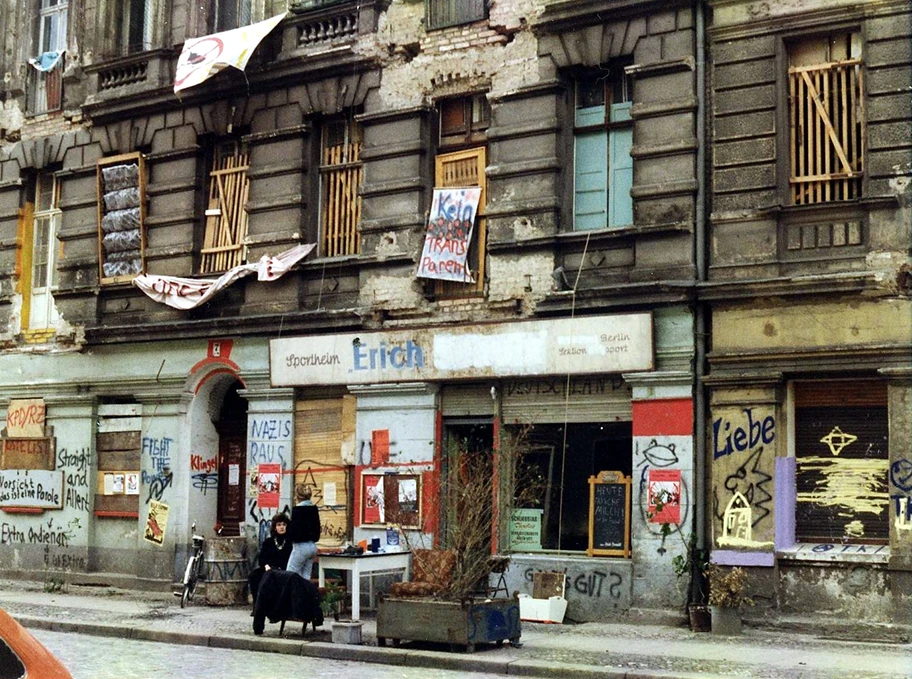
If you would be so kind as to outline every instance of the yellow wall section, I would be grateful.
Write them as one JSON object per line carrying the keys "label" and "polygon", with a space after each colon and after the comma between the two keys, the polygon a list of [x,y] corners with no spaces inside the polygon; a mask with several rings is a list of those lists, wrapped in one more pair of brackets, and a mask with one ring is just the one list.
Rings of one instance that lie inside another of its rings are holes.
{"label": "yellow wall section", "polygon": [[822,304],[715,311],[713,319],[713,347],[715,352],[729,352],[811,348],[815,349],[832,346],[857,346],[888,343],[908,344],[912,335],[912,304],[907,300],[887,300],[844,304]]}

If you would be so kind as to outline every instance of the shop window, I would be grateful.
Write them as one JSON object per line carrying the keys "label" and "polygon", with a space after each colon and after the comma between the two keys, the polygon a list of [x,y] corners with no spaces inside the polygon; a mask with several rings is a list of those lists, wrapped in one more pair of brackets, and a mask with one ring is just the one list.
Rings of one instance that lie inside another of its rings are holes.
{"label": "shop window", "polygon": [[62,84],[63,58],[58,56],[66,50],[68,6],[67,0],[41,0],[38,19],[38,31],[34,58],[30,60],[32,66],[28,71],[28,93],[27,108],[29,113],[35,115],[60,110],[62,103]]}
{"label": "shop window", "polygon": [[796,383],[794,387],[796,480],[797,499],[796,514],[796,538],[801,542],[849,543],[854,542],[886,542],[889,536],[888,449],[888,416],[886,384],[877,380]]}
{"label": "shop window", "polygon": [[97,163],[98,221],[99,273],[102,284],[127,282],[137,275],[144,273],[145,239],[145,169],[143,156],[138,152],[100,159]]}
{"label": "shop window", "polygon": [[59,247],[57,239],[61,215],[58,205],[58,186],[55,175],[51,172],[39,172],[30,190],[32,199],[27,203],[24,213],[23,225],[25,232],[22,240],[22,306],[21,310],[23,327],[31,330],[53,328],[58,318],[52,294],[57,285],[57,256]]}
{"label": "shop window", "polygon": [[630,112],[632,101],[632,83],[624,68],[624,62],[612,62],[607,69],[585,74],[576,79],[574,91],[574,183],[573,222],[575,230],[603,229],[631,225],[633,221],[631,190],[633,177],[633,166],[630,154],[633,134]]}
{"label": "shop window", "polygon": [[426,16],[427,28],[431,30],[473,22],[486,18],[487,14],[486,0],[426,0]]}
{"label": "shop window", "polygon": [[[605,424],[582,423],[530,425],[524,436],[526,443],[515,460],[515,477],[524,480],[514,488],[515,513],[524,525],[522,543],[516,545],[517,551],[544,551],[551,550],[586,551],[589,540],[589,478],[603,471],[619,471],[629,478],[632,467],[632,431],[630,422]],[[540,543],[535,543],[536,530],[528,528],[540,524]]]}
{"label": "shop window", "polygon": [[322,128],[320,169],[321,235],[321,255],[329,257],[358,254],[360,250],[359,226],[361,218],[361,199],[358,194],[362,179],[362,164],[360,159],[362,143],[360,126],[352,117],[328,120]]}
{"label": "shop window", "polygon": [[214,4],[214,20],[213,32],[220,32],[246,26],[251,23],[251,0],[217,0]]}
{"label": "shop window", "polygon": [[207,207],[205,211],[205,229],[201,258],[200,273],[224,272],[247,261],[245,241],[247,235],[248,217],[245,207],[249,193],[248,164],[248,154],[245,146],[240,141],[223,141],[214,146],[211,166]]}
{"label": "shop window", "polygon": [[484,295],[486,268],[486,220],[484,216],[486,197],[486,179],[485,174],[486,160],[485,131],[490,124],[490,109],[485,95],[478,94],[469,96],[444,100],[439,103],[439,145],[435,165],[435,188],[482,187],[471,240],[466,259],[466,265],[474,282],[434,281],[434,296],[440,299],[480,296]]}
{"label": "shop window", "polygon": [[140,404],[101,404],[98,409],[96,441],[98,475],[94,506],[95,516],[132,518],[138,516],[140,488],[142,439],[141,434],[142,411]]}
{"label": "shop window", "polygon": [[792,205],[802,205],[852,200],[861,197],[865,155],[864,144],[865,125],[863,69],[860,33],[841,32],[806,40],[790,45],[788,51],[790,194]]}

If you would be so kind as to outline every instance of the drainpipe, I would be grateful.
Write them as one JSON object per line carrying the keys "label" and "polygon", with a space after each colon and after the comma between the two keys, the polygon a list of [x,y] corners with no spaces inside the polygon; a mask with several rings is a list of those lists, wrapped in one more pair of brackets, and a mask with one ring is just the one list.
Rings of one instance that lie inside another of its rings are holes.
{"label": "drainpipe", "polygon": [[[696,86],[697,90],[696,135],[697,144],[696,167],[697,191],[695,210],[694,245],[694,254],[696,281],[694,300],[694,327],[695,335],[693,380],[694,398],[694,439],[695,459],[694,492],[695,501],[694,524],[697,550],[707,549],[706,512],[707,493],[706,472],[706,429],[705,425],[707,409],[704,378],[707,345],[706,336],[707,322],[705,304],[700,298],[700,285],[707,280],[706,213],[706,139],[705,128],[706,120],[705,23],[705,6],[703,0],[694,0],[696,40]],[[691,580],[691,601],[697,600],[700,595],[700,579],[702,575],[693,570]]]}

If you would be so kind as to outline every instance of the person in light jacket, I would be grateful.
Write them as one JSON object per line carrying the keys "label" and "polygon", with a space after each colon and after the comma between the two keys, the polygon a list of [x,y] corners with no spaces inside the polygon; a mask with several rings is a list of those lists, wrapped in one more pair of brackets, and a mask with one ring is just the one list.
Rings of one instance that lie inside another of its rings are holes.
{"label": "person in light jacket", "polygon": [[316,543],[320,540],[321,527],[318,509],[311,501],[311,491],[308,486],[296,486],[295,495],[298,503],[292,510],[290,533],[293,546],[287,567],[288,571],[296,572],[305,579],[310,580],[314,560],[317,552]]}

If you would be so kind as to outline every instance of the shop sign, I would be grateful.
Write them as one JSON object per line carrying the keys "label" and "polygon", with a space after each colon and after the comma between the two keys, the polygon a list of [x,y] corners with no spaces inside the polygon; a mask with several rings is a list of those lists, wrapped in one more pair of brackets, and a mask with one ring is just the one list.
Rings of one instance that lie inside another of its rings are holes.
{"label": "shop sign", "polygon": [[349,384],[523,376],[613,373],[651,370],[653,366],[653,323],[651,314],[644,313],[478,325],[456,328],[430,328],[383,332],[353,333],[270,340],[270,373],[272,386]]}
{"label": "shop sign", "polygon": [[519,508],[512,511],[510,523],[510,549],[516,551],[541,550],[542,521],[543,509]]}

